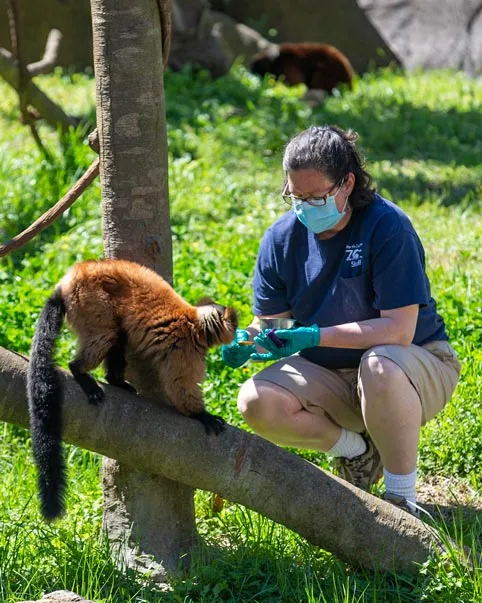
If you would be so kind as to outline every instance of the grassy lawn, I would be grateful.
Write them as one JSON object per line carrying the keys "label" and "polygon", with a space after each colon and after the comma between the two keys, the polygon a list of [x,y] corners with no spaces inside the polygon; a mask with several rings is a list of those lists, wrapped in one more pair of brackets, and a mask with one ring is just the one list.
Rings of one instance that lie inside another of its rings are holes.
{"label": "grassy lawn", "polygon": [[[356,130],[379,192],[399,204],[409,214],[425,245],[433,293],[463,365],[462,379],[449,406],[423,429],[420,450],[420,495],[423,501],[452,509],[439,523],[440,531],[481,552],[482,536],[482,269],[478,254],[482,244],[482,83],[451,72],[413,73],[378,71],[359,80],[353,92],[329,99],[323,107],[311,109],[301,102],[302,88],[289,89],[268,79],[262,82],[239,68],[213,83],[206,74],[168,73],[166,80],[174,282],[176,289],[191,303],[204,294],[239,308],[242,326],[250,320],[251,280],[259,241],[264,229],[286,209],[279,195],[282,182],[281,156],[285,143],[294,133],[312,124],[333,123]],[[179,578],[163,590],[143,582],[131,572],[115,569],[101,531],[100,457],[74,447],[67,447],[70,480],[67,518],[50,526],[43,523],[38,514],[29,432],[12,425],[1,424],[0,465],[3,484],[0,494],[0,600],[6,603],[39,598],[43,592],[66,588],[98,602],[318,602],[482,602],[482,572],[463,569],[453,558],[429,560],[415,577],[358,572],[279,525],[228,501],[221,513],[213,513],[210,493],[196,493],[196,511],[201,542],[189,577]],[[40,309],[54,284],[73,262],[102,255],[100,223],[100,189],[97,181],[61,219],[21,250],[0,261],[0,345],[27,355]],[[82,132],[73,132],[61,146],[55,133],[40,125],[40,133],[57,160],[52,166],[43,162],[26,128],[19,123],[15,95],[0,82],[0,242],[13,237],[61,197],[94,158]],[[257,369],[255,365],[234,371],[223,366],[219,350],[210,353],[204,390],[207,407],[234,425],[247,429],[237,411],[235,401],[239,385]],[[94,120],[94,82],[90,76],[58,74],[39,77],[39,85],[72,113]],[[59,344],[58,363],[65,366],[73,354],[74,342],[65,330]],[[324,455],[297,449],[296,453],[328,470],[331,466]]]}

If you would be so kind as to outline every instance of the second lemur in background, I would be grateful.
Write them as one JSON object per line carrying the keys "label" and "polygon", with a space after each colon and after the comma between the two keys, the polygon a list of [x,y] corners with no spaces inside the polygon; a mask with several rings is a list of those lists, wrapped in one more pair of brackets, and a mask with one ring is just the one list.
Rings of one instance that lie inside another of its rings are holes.
{"label": "second lemur in background", "polygon": [[207,300],[198,306],[192,306],[173,290],[171,286],[155,272],[136,263],[122,260],[84,261],[74,265],[58,284],[42,311],[33,340],[27,382],[33,452],[38,469],[42,515],[49,520],[63,513],[66,478],[61,446],[62,404],[61,382],[53,360],[55,342],[59,335],[64,319],[78,337],[78,353],[69,364],[72,374],[87,396],[89,403],[96,404],[104,398],[104,391],[89,373],[104,360],[107,381],[111,384],[132,391],[136,391],[124,378],[127,347],[157,372],[168,400],[179,412],[202,422],[207,432],[220,433],[225,421],[206,412],[200,385],[205,376],[207,350],[212,346],[231,343],[237,326],[237,314],[233,308],[224,307]]}
{"label": "second lemur in background", "polygon": [[286,84],[290,86],[304,83],[309,90],[323,90],[329,94],[342,83],[351,89],[354,75],[354,71],[347,57],[335,47],[327,44],[307,42],[290,43],[286,42],[278,45],[273,45],[254,56],[250,64],[250,68],[253,73],[263,76],[268,72],[278,78],[283,78]]}

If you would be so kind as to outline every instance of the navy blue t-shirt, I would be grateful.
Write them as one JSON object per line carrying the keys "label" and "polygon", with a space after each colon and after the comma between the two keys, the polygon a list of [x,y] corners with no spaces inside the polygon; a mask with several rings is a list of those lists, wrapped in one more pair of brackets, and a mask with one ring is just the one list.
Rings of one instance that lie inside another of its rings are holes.
{"label": "navy blue t-shirt", "polygon": [[[380,310],[388,310],[419,303],[419,313],[413,343],[418,345],[437,340],[447,340],[444,323],[437,311],[425,270],[425,255],[421,242],[408,217],[399,207],[375,194],[372,202],[365,208],[355,211],[346,227],[330,239],[322,240],[300,223],[293,211],[288,212],[267,229],[260,245],[253,284],[254,296],[253,311],[254,315],[271,315],[289,311],[302,326],[316,324],[325,327],[380,317]],[[326,347],[321,346],[302,350],[301,355],[318,364],[330,368],[353,368],[358,366],[364,350]]]}

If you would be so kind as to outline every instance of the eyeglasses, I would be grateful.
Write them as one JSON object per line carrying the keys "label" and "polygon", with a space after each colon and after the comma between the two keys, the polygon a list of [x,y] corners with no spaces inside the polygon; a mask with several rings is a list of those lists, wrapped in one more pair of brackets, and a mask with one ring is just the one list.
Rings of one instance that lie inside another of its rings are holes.
{"label": "eyeglasses", "polygon": [[339,186],[336,182],[333,186],[324,196],[316,197],[305,197],[307,198],[299,197],[287,193],[288,186],[288,182],[286,181],[283,188],[282,195],[284,202],[291,206],[295,206],[299,205],[304,202],[308,203],[310,205],[320,207],[326,205],[327,199],[331,195],[333,190],[338,186],[338,188],[334,194],[335,195],[337,194],[344,182],[344,177],[339,184]]}

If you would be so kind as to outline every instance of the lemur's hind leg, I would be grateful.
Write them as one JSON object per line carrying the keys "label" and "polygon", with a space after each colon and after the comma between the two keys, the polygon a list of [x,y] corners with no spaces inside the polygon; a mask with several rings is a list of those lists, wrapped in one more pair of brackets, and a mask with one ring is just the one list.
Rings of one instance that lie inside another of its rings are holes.
{"label": "lemur's hind leg", "polygon": [[167,397],[179,412],[201,422],[203,425],[207,434],[213,432],[216,436],[225,428],[225,420],[218,416],[213,415],[205,410],[201,389],[198,384],[190,384],[176,379],[172,381],[166,381],[164,385]]}
{"label": "lemur's hind leg", "polygon": [[209,413],[205,409],[202,391],[199,384],[204,376],[205,364],[198,359],[188,355],[181,350],[173,350],[170,355],[169,360],[161,369],[163,383],[167,397],[179,412],[201,422],[207,434],[213,432],[216,436],[225,428],[225,421],[220,417]]}
{"label": "lemur's hind leg", "polygon": [[109,384],[116,386],[133,393],[137,393],[135,388],[125,380],[124,376],[126,364],[125,351],[126,353],[127,337],[125,331],[121,329],[117,334],[117,339],[108,352],[104,362],[106,371],[106,378]]}
{"label": "lemur's hind leg", "polygon": [[89,403],[94,405],[103,400],[105,393],[92,376],[85,370],[85,362],[82,356],[78,355],[74,360],[68,364],[73,376],[84,392],[87,396]]}
{"label": "lemur's hind leg", "polygon": [[80,347],[76,356],[73,361],[68,364],[73,376],[86,395],[90,404],[96,404],[102,400],[105,396],[104,392],[93,377],[88,372],[97,367],[107,355],[109,351],[116,342],[117,338],[116,334],[109,331],[102,334],[97,333],[91,336],[83,335],[80,341]]}

